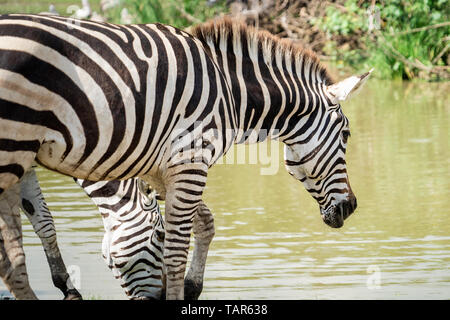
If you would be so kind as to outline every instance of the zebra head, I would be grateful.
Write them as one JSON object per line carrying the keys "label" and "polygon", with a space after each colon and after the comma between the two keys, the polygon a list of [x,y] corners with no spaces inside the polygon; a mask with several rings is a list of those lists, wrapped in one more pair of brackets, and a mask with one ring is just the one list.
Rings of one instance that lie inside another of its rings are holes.
{"label": "zebra head", "polygon": [[75,179],[97,206],[102,215],[105,231],[102,246],[102,256],[116,279],[117,278],[129,299],[159,299],[165,296],[164,292],[165,270],[163,261],[164,223],[157,200],[156,193],[145,182],[138,178],[133,178],[126,180],[120,180],[93,182],[87,180]]}
{"label": "zebra head", "polygon": [[349,122],[341,109],[340,102],[345,100],[358,89],[362,87],[372,70],[360,76],[353,76],[334,84],[329,85],[319,84],[311,91],[315,93],[316,108],[299,120],[300,125],[297,126],[296,138],[285,141],[285,165],[289,173],[304,184],[305,188],[319,204],[321,216],[325,223],[334,228],[342,227],[346,218],[356,210],[357,202],[350,185],[346,167],[345,155],[348,139],[350,135]]}
{"label": "zebra head", "polygon": [[114,220],[115,229],[110,233],[111,239],[109,250],[110,267],[115,277],[119,279],[123,288],[130,299],[138,300],[149,299],[165,299],[165,279],[163,259],[163,247],[165,234],[164,227],[164,221],[158,204],[156,191],[141,179],[133,178],[131,184],[137,186],[135,196],[129,199],[125,196],[121,199],[128,199],[129,203],[134,210],[129,209],[123,219]]}

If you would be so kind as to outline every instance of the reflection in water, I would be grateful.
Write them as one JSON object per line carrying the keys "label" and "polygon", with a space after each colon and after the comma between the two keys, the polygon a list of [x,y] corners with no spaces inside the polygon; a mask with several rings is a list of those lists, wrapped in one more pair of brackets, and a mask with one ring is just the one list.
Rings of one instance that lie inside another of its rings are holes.
{"label": "reflection in water", "polygon": [[[379,82],[371,80],[361,94],[343,106],[350,123],[352,135],[349,141],[347,158],[350,181],[358,201],[358,209],[347,221],[342,229],[332,230],[322,222],[317,205],[301,185],[285,172],[281,158],[278,172],[274,175],[260,175],[262,165],[217,165],[211,170],[204,198],[215,216],[216,236],[211,247],[206,270],[203,299],[422,299],[450,299],[450,219],[448,202],[450,177],[449,168],[449,83],[421,84],[394,82]],[[48,202],[54,214],[62,253],[67,264],[81,266],[81,291],[85,296],[119,299],[125,298],[119,285],[101,259],[102,222],[95,208],[79,187],[68,178],[40,169],[38,173]],[[28,268],[32,284],[40,298],[61,298],[60,293],[53,287],[42,249],[29,224],[25,221],[24,229]],[[284,154],[280,144],[278,155]]]}

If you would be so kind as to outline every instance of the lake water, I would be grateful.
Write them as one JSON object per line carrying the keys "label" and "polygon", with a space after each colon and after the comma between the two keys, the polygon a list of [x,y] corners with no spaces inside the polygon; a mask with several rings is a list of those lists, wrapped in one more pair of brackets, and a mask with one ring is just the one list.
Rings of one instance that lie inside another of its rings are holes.
{"label": "lake water", "polygon": [[[206,268],[204,288],[201,299],[450,299],[450,206],[449,101],[450,83],[414,83],[386,82],[371,80],[361,94],[342,106],[350,122],[352,136],[349,141],[347,161],[351,185],[358,200],[358,208],[341,229],[331,229],[322,222],[317,205],[300,183],[289,176],[282,165],[282,146],[273,142],[271,146],[274,160],[279,153],[278,169],[274,175],[261,175],[269,165],[259,164],[216,165],[210,172],[204,199],[215,215],[216,236],[211,246]],[[85,298],[126,299],[124,293],[101,258],[102,221],[91,201],[70,178],[39,168],[38,173],[45,196],[55,218],[59,244],[66,264],[81,274],[81,291]],[[39,240],[24,215],[24,241],[31,284],[40,299],[62,299],[62,294],[52,285],[49,269]],[[5,292],[5,286],[0,283],[0,294]],[[249,147],[238,146],[237,153]]]}

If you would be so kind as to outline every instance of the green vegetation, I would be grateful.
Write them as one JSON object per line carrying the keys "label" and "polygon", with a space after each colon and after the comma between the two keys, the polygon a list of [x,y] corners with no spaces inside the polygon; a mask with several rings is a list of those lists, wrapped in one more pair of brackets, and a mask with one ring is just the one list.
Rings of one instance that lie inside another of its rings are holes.
{"label": "green vegetation", "polygon": [[200,23],[212,18],[222,12],[226,11],[225,1],[216,1],[213,5],[209,5],[207,0],[166,0],[162,1],[148,0],[125,0],[125,5],[133,16],[135,16],[136,23],[147,23],[158,22],[171,25],[180,28],[185,28],[196,23]]}
{"label": "green vegetation", "polygon": [[[62,15],[70,15],[70,12],[67,11],[71,5],[76,5],[81,7],[81,0],[41,0],[37,1],[23,0],[0,0],[0,14],[17,13],[36,13],[45,12],[49,11],[49,7],[52,3],[54,5],[57,12]],[[89,0],[90,5],[93,11],[99,12],[100,4],[100,0]]]}
{"label": "green vegetation", "polygon": [[[379,78],[388,79],[398,78],[435,80],[450,79],[450,7],[447,0],[373,0],[369,1],[353,0],[337,0],[333,2],[314,0],[299,0],[293,1],[267,0],[251,2],[258,3],[257,7],[239,3],[242,16],[249,23],[257,23],[261,27],[281,37],[288,37],[313,50],[339,68],[351,69],[359,71],[375,68],[374,75]],[[91,9],[99,14],[104,20],[114,23],[146,23],[159,22],[180,28],[184,28],[230,12],[236,13],[236,5],[232,11],[233,1],[221,0],[212,1],[204,0],[121,0],[120,4],[105,11],[101,7],[101,0],[89,0]],[[50,4],[54,4],[57,11],[62,15],[71,15],[70,6],[76,5],[81,7],[81,0],[42,0],[38,2],[22,0],[0,0],[0,13],[20,12],[25,13],[47,12]]]}
{"label": "green vegetation", "polygon": [[[361,1],[355,0],[347,0],[343,7],[329,6],[326,15],[314,22],[332,39],[325,50],[339,65],[349,65],[357,69],[366,69],[374,66],[378,76],[382,78],[397,78],[410,79],[417,78],[434,79],[445,78],[449,76],[450,22],[449,23],[450,7],[447,0],[432,1],[428,0],[408,1],[400,0],[382,1],[373,5],[369,2],[365,2],[360,5]],[[373,29],[369,31],[369,23],[370,15],[373,20]]]}

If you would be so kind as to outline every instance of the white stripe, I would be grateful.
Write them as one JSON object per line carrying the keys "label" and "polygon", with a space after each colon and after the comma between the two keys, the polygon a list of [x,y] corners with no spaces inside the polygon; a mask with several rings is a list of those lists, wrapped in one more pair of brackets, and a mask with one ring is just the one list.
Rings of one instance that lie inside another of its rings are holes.
{"label": "white stripe", "polygon": [[243,56],[241,39],[238,36],[241,34],[235,26],[232,32],[233,34],[233,48],[228,48],[228,50],[232,49],[234,53],[235,57],[236,65],[236,75],[238,80],[241,99],[240,104],[239,127],[236,137],[236,141],[240,141],[245,133],[242,129],[244,129],[245,122],[245,112],[247,108],[247,96],[246,87],[243,79],[243,75],[242,54]]}

